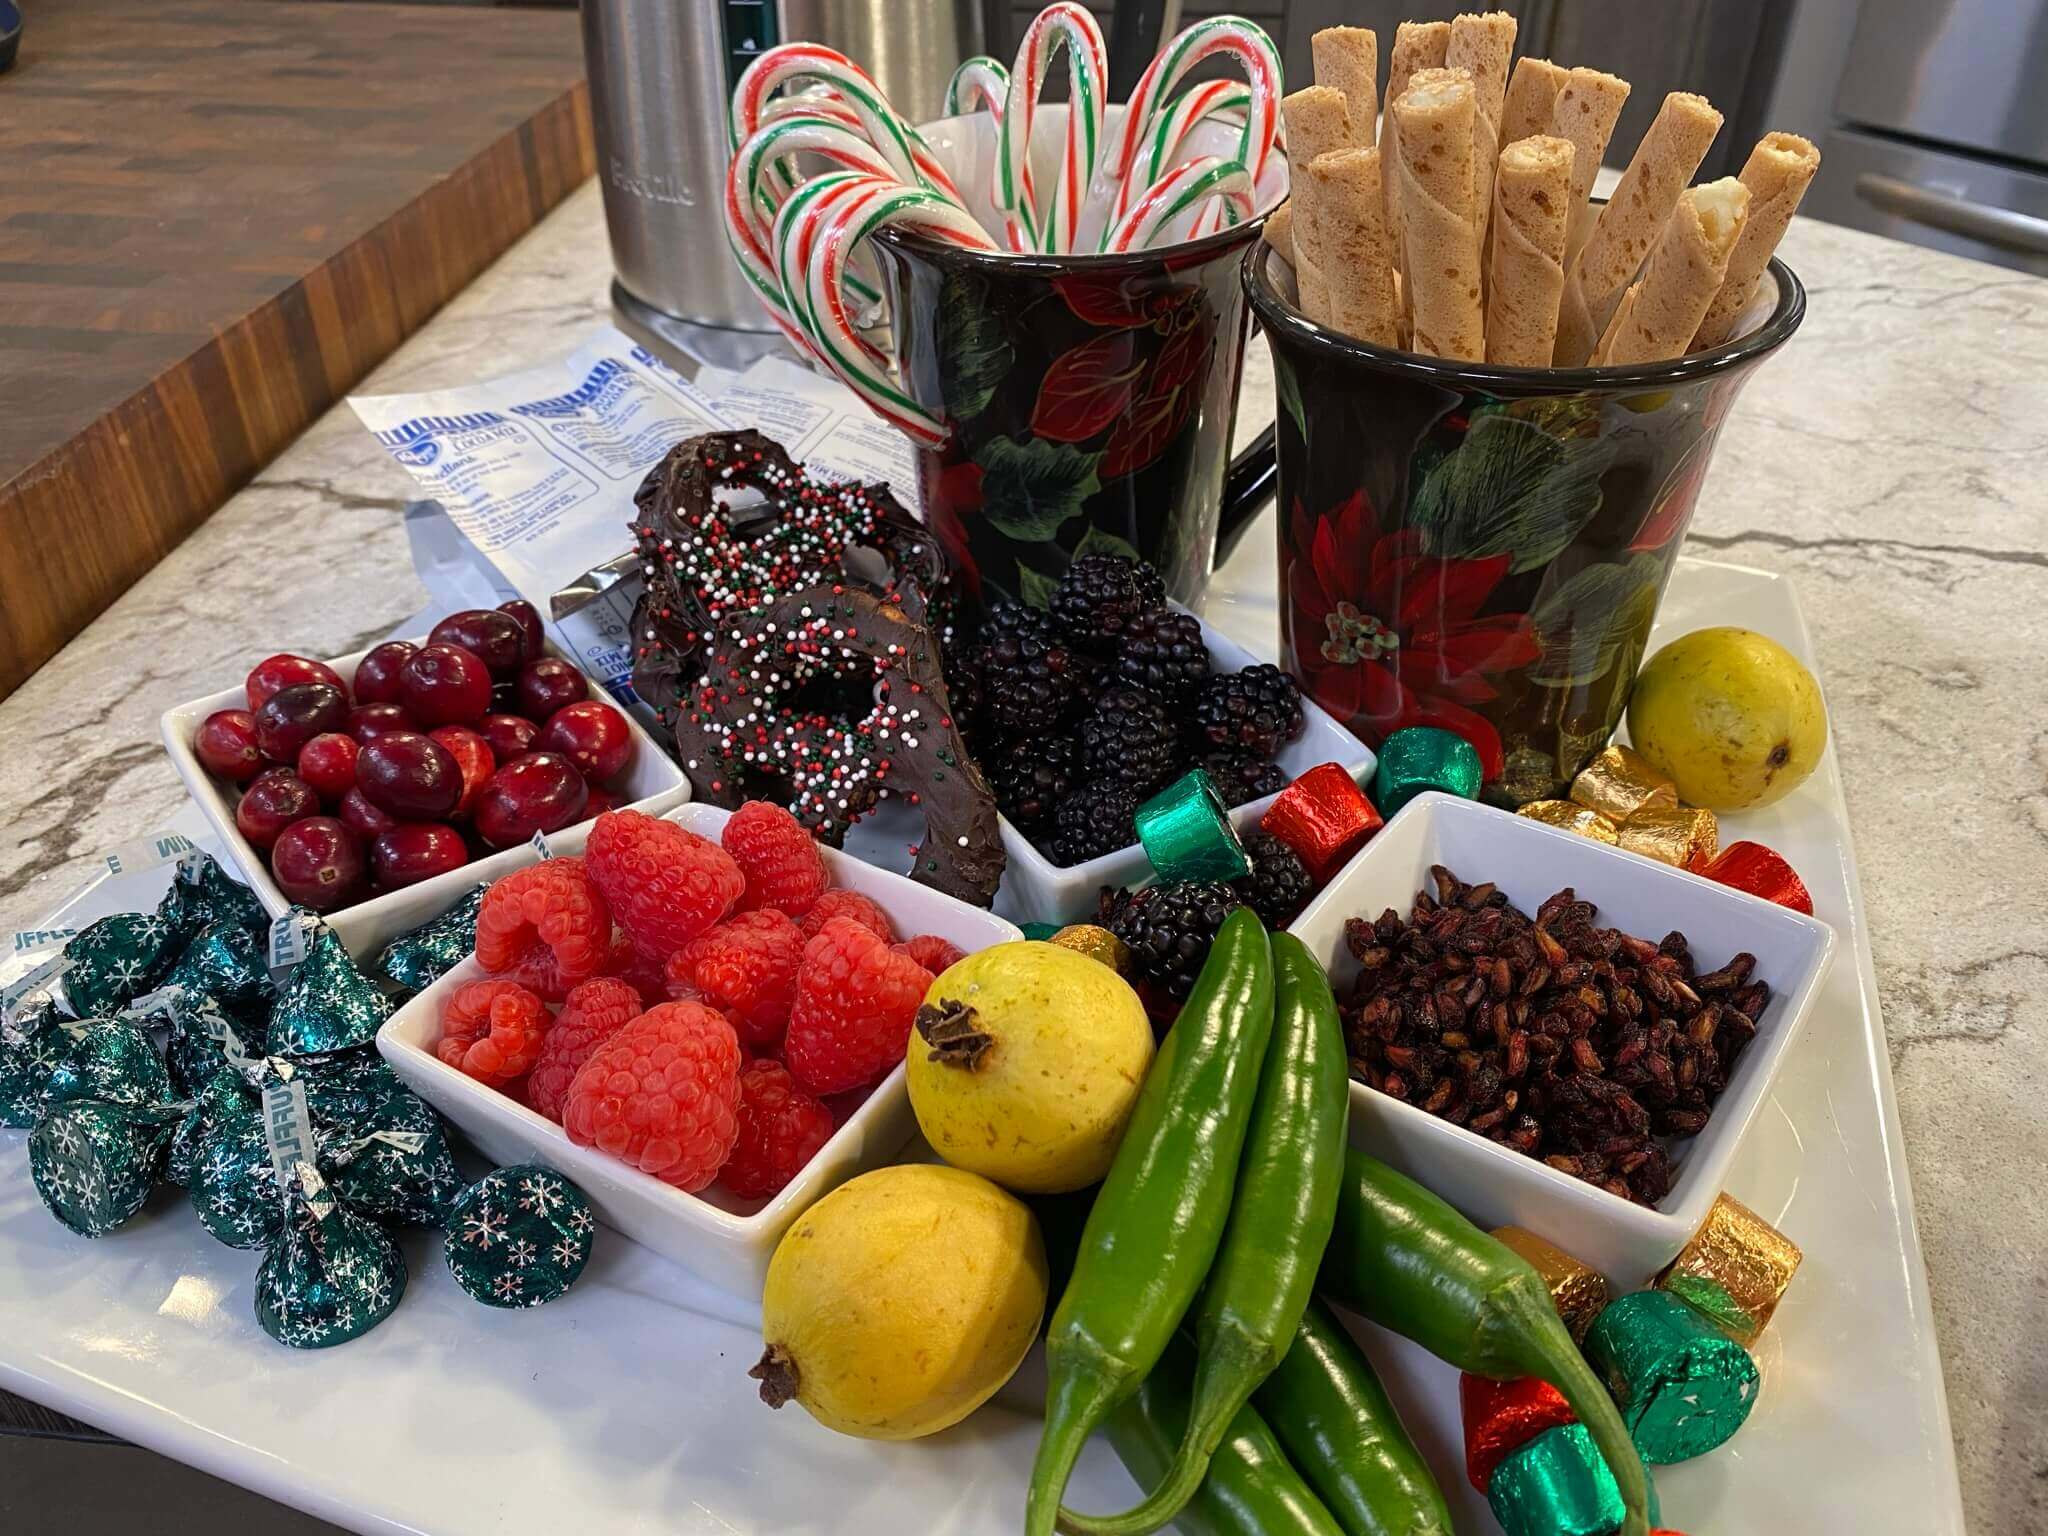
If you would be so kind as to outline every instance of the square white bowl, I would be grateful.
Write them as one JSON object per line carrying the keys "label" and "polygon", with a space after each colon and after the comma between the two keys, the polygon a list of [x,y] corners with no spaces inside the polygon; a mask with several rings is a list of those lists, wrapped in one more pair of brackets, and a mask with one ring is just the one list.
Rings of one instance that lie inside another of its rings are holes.
{"label": "square white bowl", "polygon": [[[535,850],[524,844],[479,858],[457,869],[391,892],[370,897],[324,916],[353,958],[365,961],[393,938],[439,915],[479,882],[493,880],[538,858]],[[161,717],[161,735],[179,776],[267,912],[275,919],[292,906],[271,876],[266,857],[239,832],[235,817],[236,798],[198,760],[191,744],[198,725],[218,710],[247,707],[243,685],[165,711]],[[688,776],[627,708],[619,707],[634,741],[633,757],[618,784],[619,804],[656,815],[690,798]],[[578,852],[589,821],[547,835],[555,852]],[[367,649],[327,663],[351,686],[357,666]],[[592,698],[605,699],[604,688],[588,675]],[[568,660],[550,643],[547,654]],[[564,841],[575,836],[574,848]]]}
{"label": "square white bowl", "polygon": [[1468,883],[1494,882],[1526,915],[1567,885],[1598,908],[1596,922],[1656,941],[1675,928],[1684,933],[1701,970],[1713,970],[1744,950],[1756,956],[1755,978],[1770,984],[1770,998],[1703,1131],[1673,1144],[1674,1180],[1667,1197],[1654,1208],[1637,1205],[1354,1080],[1349,1131],[1354,1144],[1428,1186],[1485,1229],[1511,1224],[1533,1231],[1632,1290],[1668,1264],[1698,1229],[1723,1188],[1730,1164],[1807,1016],[1835,954],[1835,932],[1822,922],[1696,875],[1488,806],[1431,791],[1405,805],[1289,926],[1327,969],[1341,1002],[1360,969],[1344,943],[1344,921],[1393,909],[1406,918],[1418,890],[1430,889],[1429,868],[1440,863]]}
{"label": "square white bowl", "polygon": [[[892,1160],[916,1131],[901,1063],[876,1086],[790,1184],[768,1201],[741,1201],[715,1184],[697,1194],[685,1193],[606,1154],[571,1142],[562,1127],[439,1060],[435,1053],[444,1001],[451,990],[484,974],[472,956],[399,1009],[379,1030],[377,1049],[398,1075],[500,1164],[541,1161],[578,1183],[608,1225],[728,1291],[758,1300],[768,1263],[782,1234],[803,1210],[848,1178]],[[830,848],[821,849],[835,885],[868,894],[887,912],[899,935],[936,934],[969,952],[1023,937],[1012,922]],[[665,818],[716,841],[730,812],[694,802],[673,808]]]}
{"label": "square white bowl", "polygon": [[[1149,877],[1151,865],[1139,843],[1069,867],[1058,865],[1007,818],[998,818],[1008,863],[996,906],[1019,920],[1054,922],[1093,921],[1100,887],[1137,885]],[[1374,752],[1304,694],[1302,732],[1276,755],[1291,780],[1312,768],[1331,761],[1339,762],[1360,786],[1368,785],[1377,763]],[[1261,659],[1197,617],[1216,672],[1235,672],[1259,663]],[[1277,796],[1269,795],[1230,809],[1228,817],[1241,834],[1252,829]]]}

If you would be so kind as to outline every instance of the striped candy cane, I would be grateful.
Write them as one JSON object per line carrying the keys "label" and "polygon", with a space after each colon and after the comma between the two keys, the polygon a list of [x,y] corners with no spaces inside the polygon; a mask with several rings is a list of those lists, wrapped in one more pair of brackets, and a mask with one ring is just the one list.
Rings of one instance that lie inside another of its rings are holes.
{"label": "striped candy cane", "polygon": [[905,185],[924,186],[960,203],[957,187],[914,127],[899,115],[867,73],[836,50],[809,43],[788,43],[769,49],[749,65],[735,88],[728,110],[728,143],[734,150],[759,127],[769,94],[792,80],[820,81],[828,84],[857,118],[866,135]]}
{"label": "striped candy cane", "polygon": [[[1107,84],[1105,47],[1093,15],[1072,0],[1057,0],[1032,20],[1018,51],[1004,105],[997,145],[997,207],[1015,217],[1035,236],[1034,248],[1047,252],[1071,251],[1085,195],[1102,149]],[[1048,69],[1062,46],[1067,50],[1071,85],[1065,144],[1049,210],[1040,206],[1032,196],[1027,177],[1034,114]]]}
{"label": "striped candy cane", "polygon": [[1132,96],[1110,155],[1113,173],[1121,185],[1110,225],[1117,228],[1135,201],[1157,183],[1137,175],[1135,167],[1142,149],[1157,135],[1160,117],[1172,115],[1167,103],[1188,73],[1206,59],[1222,54],[1237,59],[1245,71],[1249,96],[1234,160],[1245,167],[1255,183],[1263,172],[1277,133],[1282,76],[1278,54],[1268,34],[1256,24],[1240,17],[1220,16],[1199,21],[1184,29],[1148,66]]}
{"label": "striped candy cane", "polygon": [[1108,233],[1104,246],[1105,252],[1116,253],[1148,247],[1157,241],[1173,218],[1212,199],[1225,203],[1239,219],[1249,218],[1253,210],[1253,178],[1241,163],[1215,156],[1201,156],[1180,166],[1149,188]]}
{"label": "striped candy cane", "polygon": [[[777,173],[784,171],[791,156],[811,152],[852,171],[894,178],[886,161],[861,132],[835,117],[783,114],[765,122],[742,144],[729,163],[723,205],[728,243],[748,280],[774,315],[788,312],[771,260],[772,221],[786,193],[777,183]],[[865,303],[875,304],[881,295],[875,286],[857,277],[849,279],[856,295]]]}
{"label": "striped candy cane", "polygon": [[[772,286],[788,319],[784,333],[792,335],[800,350],[826,368],[832,366],[820,350],[811,329],[804,277],[821,216],[879,180],[859,172],[833,172],[810,178],[801,184],[779,209],[771,236]],[[884,361],[876,348],[859,341],[878,363]]]}
{"label": "striped candy cane", "polygon": [[[1009,91],[1009,71],[998,61],[985,55],[965,59],[949,80],[946,97],[947,116],[960,116],[985,109],[997,131],[997,142],[1000,147],[1001,123]],[[1024,221],[1001,205],[1002,161],[999,154],[992,164],[990,198],[1002,219],[1004,242],[1011,251],[1022,252],[1033,248]],[[1028,157],[1024,169],[1022,206],[1028,209],[1036,200]]]}
{"label": "striped candy cane", "polygon": [[[875,231],[885,226],[903,227],[948,244],[982,251],[996,248],[979,223],[937,193],[881,178],[849,175],[817,178],[800,189],[778,217],[776,231],[778,270],[818,357],[886,420],[924,447],[938,447],[947,437],[946,423],[913,400],[898,384],[887,358],[859,334],[844,304],[845,267],[852,256]],[[827,192],[798,203],[821,180],[835,183]]]}

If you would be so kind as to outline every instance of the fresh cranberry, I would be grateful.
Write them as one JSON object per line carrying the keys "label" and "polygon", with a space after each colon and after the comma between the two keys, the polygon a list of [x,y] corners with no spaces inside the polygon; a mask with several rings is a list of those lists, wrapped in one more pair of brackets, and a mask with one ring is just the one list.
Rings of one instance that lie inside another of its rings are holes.
{"label": "fresh cranberry", "polygon": [[538,725],[522,716],[506,713],[495,713],[484,716],[475,726],[490,747],[495,763],[501,765],[534,749],[540,730]]}
{"label": "fresh cranberry", "polygon": [[425,727],[472,722],[491,710],[492,686],[489,670],[475,653],[449,643],[428,644],[406,660],[400,672],[401,701],[417,721]]}
{"label": "fresh cranberry", "polygon": [[462,785],[461,796],[453,813],[454,817],[461,818],[470,814],[483,785],[496,769],[496,759],[484,736],[467,726],[443,726],[428,733],[430,738],[444,747],[455,760],[460,771]]}
{"label": "fresh cranberry", "polygon": [[367,864],[360,834],[333,817],[314,816],[296,822],[281,831],[270,853],[271,873],[280,890],[291,900],[319,912],[330,911],[357,898],[365,887]]}
{"label": "fresh cranberry", "polygon": [[495,848],[505,848],[529,840],[535,832],[552,832],[581,820],[588,800],[588,786],[580,773],[567,758],[555,753],[535,752],[497,769],[484,787],[474,810],[474,827],[486,843]]}
{"label": "fresh cranberry", "polygon": [[244,783],[263,770],[264,763],[258,740],[254,716],[246,709],[225,709],[209,715],[195,731],[192,746],[195,755],[208,772],[234,783]]}
{"label": "fresh cranberry", "polygon": [[615,809],[622,803],[618,796],[603,787],[591,786],[581,819],[591,819],[607,811]]}
{"label": "fresh cranberry", "polygon": [[588,698],[588,684],[582,673],[565,660],[553,657],[542,657],[526,665],[518,679],[518,712],[538,722],[549,720],[558,710]]}
{"label": "fresh cranberry", "polygon": [[369,650],[358,663],[353,682],[354,698],[358,704],[397,704],[401,698],[399,676],[404,664],[419,648],[409,641],[387,641]]}
{"label": "fresh cranberry", "polygon": [[337,801],[356,784],[356,764],[360,745],[349,735],[339,732],[328,732],[314,737],[301,748],[297,761],[298,774],[327,801]]}
{"label": "fresh cranberry", "polygon": [[317,793],[290,768],[276,767],[265,771],[252,780],[242,795],[236,810],[236,827],[253,846],[267,851],[274,845],[282,831],[292,823],[318,814],[320,805]]}
{"label": "fresh cranberry", "polygon": [[371,852],[378,887],[387,890],[400,888],[462,867],[470,861],[470,852],[462,836],[451,826],[432,822],[408,822],[381,833],[372,841]]}
{"label": "fresh cranberry", "polygon": [[346,729],[347,733],[361,745],[365,745],[381,736],[400,731],[413,731],[417,729],[415,722],[402,706],[394,703],[377,703],[357,706],[350,714]]}
{"label": "fresh cranberry", "polygon": [[396,732],[380,737],[364,746],[357,761],[357,783],[372,805],[400,819],[438,820],[452,814],[463,789],[460,767],[447,749],[427,736],[416,732]]}
{"label": "fresh cranberry", "polygon": [[551,716],[540,734],[539,745],[544,750],[563,753],[592,783],[607,783],[616,777],[630,761],[634,741],[623,713],[610,704],[593,699],[566,706]]}
{"label": "fresh cranberry", "polygon": [[351,787],[341,798],[339,812],[342,821],[366,837],[372,837],[401,825],[400,821],[372,804],[363,794],[360,787]]}
{"label": "fresh cranberry", "polygon": [[294,764],[303,745],[319,734],[341,731],[347,724],[350,712],[346,692],[327,683],[304,683],[285,687],[272,694],[253,714],[258,745],[266,756],[281,764]]}
{"label": "fresh cranberry", "polygon": [[266,700],[282,689],[299,684],[320,683],[340,689],[346,697],[347,688],[340,676],[327,664],[288,653],[281,653],[262,660],[248,675],[245,684],[248,707],[253,711],[259,709]]}
{"label": "fresh cranberry", "polygon": [[515,677],[522,663],[525,646],[525,635],[517,620],[498,610],[471,609],[449,615],[435,625],[429,636],[429,643],[449,644],[469,651],[482,660],[494,678]]}
{"label": "fresh cranberry", "polygon": [[532,661],[545,653],[544,623],[533,604],[523,599],[515,599],[499,605],[498,611],[511,616],[523,632],[523,660]]}

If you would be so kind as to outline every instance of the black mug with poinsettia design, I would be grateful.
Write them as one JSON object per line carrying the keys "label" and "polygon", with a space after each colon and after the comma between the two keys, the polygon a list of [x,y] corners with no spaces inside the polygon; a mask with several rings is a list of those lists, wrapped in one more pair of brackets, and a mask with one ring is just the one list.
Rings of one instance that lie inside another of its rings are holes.
{"label": "black mug with poinsettia design", "polygon": [[1238,262],[1262,229],[1263,219],[1159,250],[1115,255],[1023,255],[974,251],[890,228],[872,237],[890,303],[896,370],[905,394],[945,424],[945,441],[921,453],[923,509],[971,594],[983,601],[1005,594],[1040,603],[1075,554],[1102,551],[1139,556],[1157,567],[1174,598],[1196,602],[1216,562],[1272,492],[1273,434],[1270,428],[1234,461],[1229,457],[1247,323]]}
{"label": "black mug with poinsettia design", "polygon": [[1278,401],[1279,556],[1282,662],[1325,709],[1375,747],[1394,729],[1423,723],[1459,731],[1479,750],[1489,799],[1510,806],[1559,795],[1618,725],[1724,417],[1749,373],[1788,339],[1804,315],[1804,289],[1776,259],[1733,342],[1676,360],[1626,367],[1526,369],[1467,364],[1377,347],[1315,324],[1295,307],[1289,269],[1262,243],[1245,254],[1242,280],[1271,348]]}

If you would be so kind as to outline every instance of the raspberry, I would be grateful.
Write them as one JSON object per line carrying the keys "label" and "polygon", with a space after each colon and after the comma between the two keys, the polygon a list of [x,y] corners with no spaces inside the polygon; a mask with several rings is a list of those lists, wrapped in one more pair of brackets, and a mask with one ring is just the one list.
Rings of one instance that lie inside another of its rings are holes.
{"label": "raspberry", "polygon": [[[535,945],[526,951],[512,967],[501,973],[504,979],[515,981],[551,1004],[561,1004],[579,982],[564,977],[559,959],[544,945]],[[608,976],[619,975],[632,964],[636,953],[623,930],[614,929],[605,960],[598,974]]]}
{"label": "raspberry", "polygon": [[747,801],[729,818],[719,841],[742,870],[747,885],[740,904],[742,909],[775,908],[796,919],[806,914],[831,881],[813,836],[786,809],[769,801]]}
{"label": "raspberry", "polygon": [[750,1062],[739,1074],[738,1136],[718,1179],[734,1194],[750,1199],[776,1195],[830,1138],[836,1127],[827,1106],[798,1089],[786,1066],[766,1059]]}
{"label": "raspberry", "polygon": [[894,942],[895,934],[888,916],[878,904],[863,894],[848,889],[833,889],[823,894],[801,920],[801,930],[806,940],[813,938],[834,918],[849,918],[869,930],[886,943]]}
{"label": "raspberry", "polygon": [[496,979],[471,982],[454,990],[443,1011],[441,1037],[435,1050],[441,1061],[490,1086],[503,1088],[530,1070],[539,1058],[550,1017],[539,996],[514,982]]}
{"label": "raspberry", "polygon": [[583,1062],[563,1099],[563,1127],[573,1144],[595,1147],[685,1192],[700,1189],[714,1178],[736,1139],[740,1049],[731,1024],[720,1014],[696,1003],[663,1003],[626,1023]]}
{"label": "raspberry", "polygon": [[785,1045],[785,1060],[798,1084],[816,1094],[828,1094],[871,1083],[903,1059],[913,1018],[931,983],[931,975],[911,957],[892,951],[884,941],[851,917],[832,918],[805,947]]}
{"label": "raspberry", "polygon": [[937,935],[919,935],[891,946],[894,952],[908,956],[935,977],[965,957],[965,952],[949,941]]}
{"label": "raspberry", "polygon": [[670,987],[692,987],[705,1003],[727,1014],[748,1045],[769,1045],[781,1035],[791,1011],[805,940],[795,921],[773,907],[740,914],[684,946],[668,962],[666,974]]}
{"label": "raspberry", "polygon": [[724,918],[745,891],[745,877],[729,855],[716,844],[676,824],[630,810],[607,812],[597,818],[589,834],[584,857],[593,879],[611,905],[612,912],[640,949],[664,959]]}
{"label": "raspberry", "polygon": [[486,894],[477,916],[476,957],[485,970],[502,974],[521,964],[536,947],[551,952],[556,981],[570,985],[599,973],[610,956],[613,916],[581,859],[565,857],[547,860],[499,879]]}
{"label": "raspberry", "polygon": [[668,999],[663,958],[649,954],[637,948],[620,930],[620,937],[622,941],[613,964],[608,965],[604,974],[626,981],[638,991],[646,1007],[653,1007]]}
{"label": "raspberry", "polygon": [[635,987],[620,978],[606,976],[583,982],[571,991],[543,1041],[538,1058],[527,1081],[526,1103],[545,1117],[560,1123],[564,1096],[579,1067],[602,1044],[646,1008]]}

